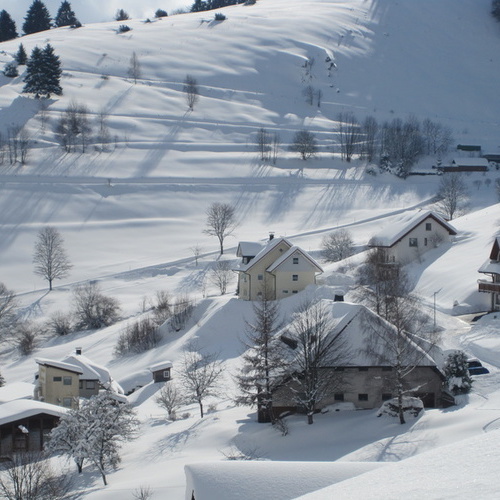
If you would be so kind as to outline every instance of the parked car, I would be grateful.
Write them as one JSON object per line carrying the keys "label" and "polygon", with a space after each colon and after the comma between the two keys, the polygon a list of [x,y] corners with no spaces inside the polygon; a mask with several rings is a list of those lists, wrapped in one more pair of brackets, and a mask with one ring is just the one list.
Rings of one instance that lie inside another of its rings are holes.
{"label": "parked car", "polygon": [[475,359],[472,359],[467,361],[469,373],[471,375],[478,375],[487,374],[490,372],[487,368],[482,365],[480,361]]}

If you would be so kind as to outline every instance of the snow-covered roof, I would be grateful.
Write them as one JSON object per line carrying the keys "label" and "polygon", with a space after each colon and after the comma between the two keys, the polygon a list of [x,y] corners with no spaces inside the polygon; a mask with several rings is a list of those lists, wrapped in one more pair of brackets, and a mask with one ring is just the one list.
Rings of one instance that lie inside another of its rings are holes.
{"label": "snow-covered roof", "polygon": [[470,157],[457,157],[452,160],[452,164],[459,166],[483,166],[488,167],[489,163],[487,159],[486,158]]}
{"label": "snow-covered roof", "polygon": [[40,401],[24,399],[19,399],[5,403],[0,406],[0,425],[4,424],[43,413],[60,417],[66,414],[68,410],[65,408]]}
{"label": "snow-covered roof", "polygon": [[278,499],[292,499],[335,483],[346,480],[375,469],[386,466],[384,462],[289,462],[267,461],[220,461],[185,465],[186,483],[186,498],[191,498],[193,491],[197,500],[233,500],[237,498],[247,500]]}
{"label": "snow-covered roof", "polygon": [[246,257],[250,256],[253,257],[257,255],[264,246],[265,244],[258,242],[253,242],[243,241],[238,244],[237,255],[239,257]]}
{"label": "snow-covered roof", "polygon": [[19,382],[13,382],[15,383],[10,383],[0,388],[0,404],[12,401],[18,399],[33,399],[34,390],[35,386],[31,383]]}
{"label": "snow-covered roof", "polygon": [[269,241],[266,246],[262,248],[259,252],[249,263],[245,264],[240,264],[236,270],[246,272],[257,263],[266,255],[282,242],[284,242],[290,248],[293,246],[286,238],[281,237],[275,238]]}
{"label": "snow-covered roof", "polygon": [[64,362],[67,363],[78,366],[81,371],[80,379],[85,380],[98,380],[101,385],[106,389],[118,394],[124,394],[124,390],[112,377],[108,369],[105,367],[94,362],[85,356],[78,354],[72,354],[65,358]]}
{"label": "snow-covered roof", "polygon": [[[335,336],[340,335],[339,339],[348,354],[345,361],[342,365],[346,367],[393,366],[397,359],[393,359],[396,354],[387,348],[383,333],[394,334],[395,330],[394,326],[363,305],[346,302],[336,302],[329,299],[321,299],[329,317],[332,327],[330,335]],[[407,337],[408,349],[404,349],[405,363],[412,365],[437,367],[436,361]],[[292,349],[290,355],[293,360]]]}
{"label": "snow-covered roof", "polygon": [[152,372],[160,371],[161,370],[171,368],[173,365],[171,361],[164,361],[157,363],[149,367],[149,370]]}
{"label": "snow-covered roof", "polygon": [[484,273],[500,274],[500,262],[487,259],[481,266],[477,272]]}
{"label": "snow-covered roof", "polygon": [[38,365],[50,366],[64,370],[80,374],[84,373],[80,367],[70,363],[66,362],[55,361],[50,359],[44,358],[36,358],[35,361]]}
{"label": "snow-covered roof", "polygon": [[434,212],[428,211],[424,211],[422,212],[406,214],[392,220],[390,224],[385,227],[382,231],[378,233],[374,239],[374,242],[369,246],[386,247],[391,247],[403,238],[407,234],[426,219],[430,217],[443,226],[452,235],[457,235],[457,230],[440,216]]}
{"label": "snow-covered roof", "polygon": [[[268,267],[267,271],[272,272],[277,269],[280,265],[293,255],[298,252],[305,258],[316,268],[318,272],[323,272],[322,267],[310,256],[298,246],[292,246],[289,250],[283,253],[272,265]],[[297,271],[306,270],[297,266]]]}

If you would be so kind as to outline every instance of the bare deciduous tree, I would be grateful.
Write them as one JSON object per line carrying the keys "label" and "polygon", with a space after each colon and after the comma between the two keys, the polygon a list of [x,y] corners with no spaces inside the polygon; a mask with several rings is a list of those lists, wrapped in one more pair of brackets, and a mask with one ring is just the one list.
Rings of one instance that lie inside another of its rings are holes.
{"label": "bare deciduous tree", "polygon": [[39,231],[35,245],[33,259],[35,266],[35,273],[46,279],[49,283],[49,290],[52,290],[52,282],[56,279],[61,279],[68,276],[69,272],[72,267],[64,247],[64,241],[59,231],[55,227],[48,226],[43,228]]}
{"label": "bare deciduous tree", "polygon": [[306,103],[312,106],[313,105],[314,97],[314,93],[315,95],[314,89],[311,85],[307,85],[303,90],[303,94],[305,98]]}
{"label": "bare deciduous tree", "polygon": [[350,232],[345,229],[340,229],[324,236],[321,245],[323,259],[328,262],[336,262],[345,259],[353,254],[353,241]]}
{"label": "bare deciduous tree", "polygon": [[224,253],[223,245],[225,238],[233,233],[237,226],[235,211],[235,209],[233,205],[226,203],[213,202],[208,208],[206,212],[207,217],[206,224],[207,228],[203,231],[204,233],[218,238],[220,246],[220,256]]}
{"label": "bare deciduous tree", "polygon": [[256,148],[259,154],[261,161],[265,161],[269,160],[270,153],[271,149],[271,137],[268,131],[264,128],[260,128],[257,132],[255,142]]}
{"label": "bare deciduous tree", "polygon": [[134,80],[134,84],[136,84],[138,79],[141,77],[141,66],[139,60],[135,51],[134,51],[130,59],[130,61],[128,71],[128,76]]}
{"label": "bare deciduous tree", "polygon": [[228,285],[234,280],[234,273],[231,268],[230,262],[223,260],[218,260],[214,265],[210,271],[210,279],[213,284],[218,287],[219,290],[222,296],[226,293]]}
{"label": "bare deciduous tree", "polygon": [[373,162],[376,156],[377,150],[377,146],[378,124],[375,118],[371,116],[367,116],[363,122],[361,130],[362,136],[361,151],[362,155],[366,158],[369,163]]}
{"label": "bare deciduous tree", "polygon": [[337,117],[337,132],[340,145],[341,157],[345,161],[350,162],[353,156],[357,151],[361,137],[361,129],[358,120],[352,112],[340,112]]}
{"label": "bare deciduous tree", "polygon": [[281,139],[279,134],[275,132],[272,136],[271,149],[271,160],[274,166],[276,164],[279,156],[279,152],[281,143]]}
{"label": "bare deciduous tree", "polygon": [[223,370],[221,362],[218,358],[218,354],[208,352],[200,348],[196,343],[191,343],[185,350],[181,361],[180,370],[180,379],[183,385],[186,397],[190,400],[198,403],[200,410],[200,415],[202,419],[204,415],[203,401],[208,397],[217,395],[217,385],[221,377]]}
{"label": "bare deciduous tree", "polygon": [[103,107],[99,112],[97,116],[97,125],[98,129],[97,133],[96,142],[100,144],[101,151],[105,151],[111,141],[111,136],[108,125],[109,114]]}
{"label": "bare deciduous tree", "polygon": [[55,131],[59,138],[60,143],[67,153],[75,150],[78,140],[82,147],[82,152],[85,152],[88,143],[90,139],[91,128],[88,116],[89,110],[86,105],[77,103],[76,101],[72,101],[62,114],[56,125]]}
{"label": "bare deciduous tree", "polygon": [[447,220],[451,220],[457,215],[464,213],[467,209],[469,197],[468,194],[468,190],[462,176],[458,173],[452,173],[443,175],[440,182],[437,196],[439,200],[437,205],[439,210],[441,211]]}
{"label": "bare deciduous tree", "polygon": [[71,482],[66,473],[59,475],[54,472],[50,466],[50,464],[41,453],[17,453],[12,456],[11,460],[0,463],[0,497],[6,500],[61,500],[67,497],[71,487]]}
{"label": "bare deciduous tree", "polygon": [[168,419],[174,421],[177,417],[176,413],[179,408],[184,402],[184,398],[180,390],[174,382],[168,380],[160,391],[155,399],[155,401],[158,405],[166,410],[168,414]]}
{"label": "bare deciduous tree", "polygon": [[0,282],[0,339],[5,328],[10,328],[14,324],[16,319],[15,310],[17,306],[17,303],[14,292],[8,289],[4,283]]}
{"label": "bare deciduous tree", "polygon": [[203,248],[198,244],[190,248],[191,252],[192,252],[195,259],[195,264],[197,268],[199,259],[203,252]]}
{"label": "bare deciduous tree", "polygon": [[111,325],[117,321],[119,315],[120,309],[118,302],[114,298],[107,296],[102,293],[98,284],[94,282],[77,286],[73,293],[73,304],[74,314],[79,328],[83,328],[96,329]]}
{"label": "bare deciduous tree", "polygon": [[189,109],[192,110],[194,109],[194,105],[198,102],[199,98],[199,89],[197,81],[194,77],[188,74],[184,81],[183,90],[186,95],[186,99]]}
{"label": "bare deciduous tree", "polygon": [[297,152],[304,161],[315,156],[317,152],[317,142],[314,134],[309,131],[305,130],[301,130],[296,132],[293,138],[292,144],[289,146],[290,151]]}
{"label": "bare deciduous tree", "polygon": [[295,369],[292,375],[295,385],[293,389],[295,394],[294,398],[297,405],[304,408],[307,414],[308,424],[313,424],[313,416],[317,407],[324,399],[333,395],[342,382],[341,372],[335,371],[336,367],[343,366],[349,361],[350,353],[346,342],[342,335],[342,331],[333,333],[334,326],[328,312],[327,307],[321,302],[313,304],[304,303],[294,315],[292,322],[284,340],[294,351],[292,365]]}

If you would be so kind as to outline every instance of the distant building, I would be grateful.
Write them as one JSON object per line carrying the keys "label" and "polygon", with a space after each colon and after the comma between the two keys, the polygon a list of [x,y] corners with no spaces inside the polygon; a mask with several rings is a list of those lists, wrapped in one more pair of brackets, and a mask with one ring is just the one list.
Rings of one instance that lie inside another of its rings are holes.
{"label": "distant building", "polygon": [[489,259],[479,268],[478,272],[485,274],[490,276],[491,280],[484,280],[482,279],[478,280],[478,288],[479,292],[484,292],[490,294],[491,298],[490,307],[492,311],[500,310],[500,237],[496,237],[493,244],[490,254]]}
{"label": "distant building", "polygon": [[457,158],[453,159],[450,165],[438,167],[438,170],[444,173],[465,172],[487,172],[489,169],[489,162],[486,158],[472,157],[466,158]]}
{"label": "distant building", "polygon": [[428,211],[406,214],[396,219],[385,229],[374,236],[369,244],[370,247],[380,249],[384,251],[387,262],[397,262],[404,264],[417,258],[427,251],[439,245],[439,243],[450,241],[450,236],[454,236],[458,233],[455,228],[436,213]]}
{"label": "distant building", "polygon": [[148,368],[153,376],[153,380],[155,383],[162,382],[166,382],[171,380],[171,376],[172,362],[168,361],[164,361],[156,364]]}
{"label": "distant building", "polygon": [[241,299],[248,300],[257,300],[265,294],[272,300],[285,298],[297,293],[316,282],[316,275],[323,272],[321,266],[306,252],[283,237],[276,238],[271,234],[270,239],[264,244],[253,242],[240,242],[237,251],[237,256],[242,258],[240,265],[234,270],[238,272],[238,294]]}
{"label": "distant building", "polygon": [[461,144],[457,145],[457,151],[464,155],[471,157],[477,156],[476,157],[482,156],[481,155],[482,149],[480,145],[464,145]]}

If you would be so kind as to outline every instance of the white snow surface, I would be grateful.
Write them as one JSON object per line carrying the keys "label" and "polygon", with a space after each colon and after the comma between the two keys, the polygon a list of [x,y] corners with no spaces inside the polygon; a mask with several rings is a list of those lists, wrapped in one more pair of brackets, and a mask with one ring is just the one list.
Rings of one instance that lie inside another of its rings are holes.
{"label": "white snow surface", "polygon": [[[225,258],[235,259],[237,241],[263,241],[271,230],[320,259],[321,238],[341,226],[351,232],[357,253],[342,263],[325,264],[320,288],[312,287],[280,303],[285,322],[308,296],[330,300],[341,288],[352,302],[353,273],[364,257],[365,244],[394,217],[419,209],[433,211],[439,176],[416,176],[403,181],[388,174],[367,175],[364,161],[342,162],[331,146],[338,112],[353,111],[360,120],[372,114],[379,123],[396,118],[430,118],[452,128],[456,144],[480,144],[486,153],[498,153],[499,25],[489,15],[491,0],[433,0],[386,2],[375,0],[260,0],[254,5],[222,8],[227,20],[216,24],[213,12],[180,15],[147,24],[138,18],[126,22],[133,30],[117,35],[117,22],[89,24],[75,2],[73,8],[86,26],[76,30],[60,28],[0,44],[0,68],[12,59],[21,40],[29,54],[35,45],[51,43],[62,61],[64,94],[50,99],[43,126],[38,101],[21,93],[23,74],[11,80],[0,74],[0,128],[5,137],[11,125],[24,125],[34,143],[26,165],[0,164],[0,280],[17,293],[21,315],[42,328],[54,313],[71,310],[73,286],[93,280],[121,304],[121,321],[108,328],[56,337],[42,334],[33,356],[21,356],[11,342],[0,342],[0,370],[7,383],[32,382],[37,357],[61,361],[78,346],[97,364],[107,367],[125,391],[142,386],[130,398],[142,423],[139,438],[123,446],[121,467],[110,474],[107,488],[89,466],[74,481],[81,498],[112,500],[128,497],[141,485],[152,487],[154,499],[183,500],[186,489],[184,466],[196,462],[223,463],[232,450],[274,462],[400,462],[366,474],[371,490],[357,477],[336,484],[340,498],[360,498],[379,492],[376,475],[390,498],[403,498],[408,489],[402,478],[418,477],[417,487],[430,498],[448,498],[440,485],[449,485],[450,498],[470,498],[478,484],[478,497],[495,496],[497,432],[500,427],[500,314],[489,315],[472,325],[456,315],[487,310],[489,296],[477,292],[478,269],[487,258],[498,230],[499,207],[495,184],[499,172],[465,174],[470,193],[470,211],[451,222],[458,232],[456,239],[430,251],[406,267],[429,314],[435,313],[445,349],[462,348],[485,363],[491,374],[475,377],[472,394],[460,398],[458,407],[430,410],[403,426],[372,411],[332,411],[317,415],[311,427],[302,416],[289,417],[286,438],[268,425],[257,424],[255,410],[234,406],[234,374],[240,370],[246,321],[252,320],[252,304],[240,301],[231,293],[220,298],[206,276],[219,254],[216,239],[205,234],[205,209],[215,200],[235,205],[240,225],[225,242]],[[207,402],[208,414],[200,420],[196,404],[185,404],[172,423],[153,399],[162,384],[152,384],[149,367],[167,359],[173,362],[172,384],[179,381],[175,368],[185,346],[193,339],[217,353],[225,368],[219,397]],[[163,327],[160,346],[140,354],[119,357],[113,352],[119,335],[129,325],[149,312],[157,290],[190,295],[197,301],[194,314],[185,329],[174,333]],[[53,128],[71,100],[88,105],[93,122],[101,109],[108,113],[111,143],[104,153],[90,145],[86,154],[62,152]],[[73,266],[69,277],[56,283],[51,293],[42,277],[33,274],[32,253],[37,231],[48,224],[59,228]],[[281,152],[276,166],[260,163],[253,144],[255,133],[261,126],[281,136]],[[315,133],[319,146],[318,158],[304,162],[287,149],[294,133],[304,127]],[[200,86],[200,101],[189,112],[182,88],[186,74],[193,74]],[[136,1],[86,3],[106,19],[118,8],[139,8]],[[306,105],[302,92],[308,84],[323,92],[321,107]],[[132,52],[138,55],[142,74],[136,85],[126,77]],[[425,157],[417,167],[430,167],[437,159]],[[192,250],[197,244],[203,249],[197,265]],[[392,467],[404,467],[403,472],[385,477]],[[21,3],[6,0],[6,11]],[[455,474],[468,463],[467,474]],[[451,150],[445,164],[457,155]],[[314,59],[311,72],[304,65]],[[60,3],[49,3],[53,13]],[[159,6],[141,2],[145,9]],[[0,404],[0,418],[7,407]]]}

